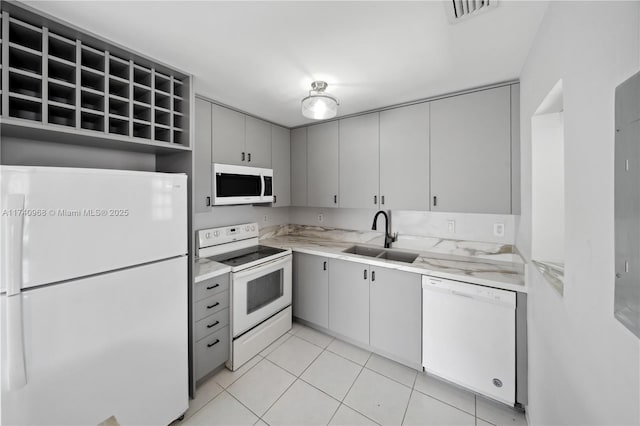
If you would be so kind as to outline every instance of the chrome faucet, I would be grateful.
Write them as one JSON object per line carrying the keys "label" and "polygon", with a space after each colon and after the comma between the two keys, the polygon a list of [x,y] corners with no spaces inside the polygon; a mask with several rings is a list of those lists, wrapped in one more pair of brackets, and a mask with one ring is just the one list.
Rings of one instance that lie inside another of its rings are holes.
{"label": "chrome faucet", "polygon": [[373,221],[372,230],[377,230],[377,220],[379,215],[382,214],[385,219],[385,233],[384,248],[391,248],[391,243],[397,241],[397,233],[391,236],[390,229],[390,222],[389,217],[385,211],[381,210],[375,214]]}

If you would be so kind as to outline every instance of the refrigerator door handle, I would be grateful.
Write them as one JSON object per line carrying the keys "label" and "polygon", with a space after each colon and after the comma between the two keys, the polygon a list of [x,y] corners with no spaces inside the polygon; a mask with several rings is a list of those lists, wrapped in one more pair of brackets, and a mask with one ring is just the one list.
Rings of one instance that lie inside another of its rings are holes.
{"label": "refrigerator door handle", "polygon": [[6,227],[4,231],[4,250],[5,255],[2,279],[6,286],[7,297],[4,324],[5,322],[7,340],[6,345],[8,386],[9,390],[16,390],[26,385],[26,376],[23,331],[22,296],[21,292],[22,284],[23,231],[25,198],[24,194],[8,194],[6,198],[6,209],[9,213],[5,218]]}

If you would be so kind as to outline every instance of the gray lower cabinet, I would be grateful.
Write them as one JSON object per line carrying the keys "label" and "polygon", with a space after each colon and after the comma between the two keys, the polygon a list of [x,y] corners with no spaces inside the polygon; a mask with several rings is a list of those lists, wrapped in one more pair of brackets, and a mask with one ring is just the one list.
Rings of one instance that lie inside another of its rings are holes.
{"label": "gray lower cabinet", "polygon": [[290,135],[291,141],[291,206],[307,206],[307,128],[298,128],[292,130]]}
{"label": "gray lower cabinet", "polygon": [[192,333],[193,337],[192,343],[193,361],[193,375],[195,383],[226,362],[229,356],[229,274],[223,274],[194,284],[192,293],[193,297],[192,315],[193,319]]}
{"label": "gray lower cabinet", "polygon": [[369,266],[365,264],[335,259],[330,259],[329,264],[329,330],[360,343],[369,345]]}
{"label": "gray lower cabinet", "polygon": [[394,357],[398,361],[402,360],[409,365],[417,366],[421,365],[421,321],[422,298],[421,275],[397,270],[371,266],[370,271],[370,346],[380,351],[381,354]]}
{"label": "gray lower cabinet", "polygon": [[195,105],[195,130],[194,149],[197,155],[194,155],[194,201],[196,213],[209,212],[211,208],[212,194],[211,155],[212,119],[212,114],[211,103],[202,99],[196,98]]}
{"label": "gray lower cabinet", "polygon": [[430,119],[431,133],[430,152],[431,186],[431,211],[511,214],[511,93],[510,86],[495,88],[438,100],[431,102],[431,115]]}
{"label": "gray lower cabinet", "polygon": [[329,323],[328,317],[329,313],[329,270],[328,259],[325,257],[300,253],[294,253],[293,258],[293,316],[328,329]]}
{"label": "gray lower cabinet", "polygon": [[289,206],[291,203],[291,194],[290,179],[291,175],[290,146],[290,131],[282,127],[271,125],[271,165],[273,169],[273,190],[274,196],[273,207],[280,207]]}
{"label": "gray lower cabinet", "polygon": [[307,176],[308,206],[313,207],[338,207],[338,195],[339,186],[338,177],[339,171],[338,167],[339,163],[339,143],[338,122],[334,121],[311,126],[307,127],[307,157],[309,160],[307,164]]}

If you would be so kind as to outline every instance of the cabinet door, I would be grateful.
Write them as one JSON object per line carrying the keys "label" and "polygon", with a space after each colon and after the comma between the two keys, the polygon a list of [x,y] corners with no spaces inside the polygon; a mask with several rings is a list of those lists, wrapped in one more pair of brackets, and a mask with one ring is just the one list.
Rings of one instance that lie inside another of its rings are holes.
{"label": "cabinet door", "polygon": [[339,121],[339,192],[340,196],[339,205],[344,208],[378,208],[379,196],[379,113],[374,113],[346,119]]}
{"label": "cabinet door", "polygon": [[439,100],[431,102],[431,209],[435,211],[482,213],[511,213],[510,193],[511,189],[510,104],[510,88],[507,86]]}
{"label": "cabinet door", "polygon": [[291,131],[291,205],[296,206],[307,206],[307,128],[299,128]]}
{"label": "cabinet door", "polygon": [[421,365],[421,333],[422,327],[421,306],[421,275],[412,273],[385,268],[371,267],[370,300],[370,345],[385,354],[391,355],[414,367]]}
{"label": "cabinet door", "polygon": [[266,168],[272,168],[271,129],[270,123],[246,115],[245,121],[246,127],[246,137],[245,142],[247,166]]}
{"label": "cabinet door", "polygon": [[196,98],[195,105],[195,125],[194,158],[194,191],[195,213],[209,212],[211,208],[212,180],[211,172],[212,128],[212,122],[211,103],[202,99]]}
{"label": "cabinet door", "polygon": [[293,258],[293,315],[298,318],[305,320],[322,327],[328,328],[328,298],[329,294],[328,281],[329,277],[328,266],[328,259],[324,257],[300,253],[294,253]]}
{"label": "cabinet door", "polygon": [[418,104],[380,112],[380,200],[381,208],[387,209],[412,210],[424,211],[429,210],[429,103]]}
{"label": "cabinet door", "polygon": [[308,177],[307,181],[308,195],[308,205],[314,207],[338,207],[338,166],[339,162],[338,125],[338,121],[334,121],[317,125],[311,126],[307,128],[307,159]]}
{"label": "cabinet door", "polygon": [[369,344],[369,267],[365,264],[334,259],[330,259],[329,266],[329,329],[341,335],[361,343]]}
{"label": "cabinet door", "polygon": [[241,113],[225,108],[212,103],[212,163],[217,163],[239,165],[247,165],[246,161],[242,160],[244,152],[246,159],[245,142],[245,115]]}
{"label": "cabinet door", "polygon": [[290,150],[290,134],[289,130],[272,124],[271,129],[271,163],[273,170],[273,185],[274,199],[273,206],[278,207],[289,206],[291,201],[290,180],[291,171]]}

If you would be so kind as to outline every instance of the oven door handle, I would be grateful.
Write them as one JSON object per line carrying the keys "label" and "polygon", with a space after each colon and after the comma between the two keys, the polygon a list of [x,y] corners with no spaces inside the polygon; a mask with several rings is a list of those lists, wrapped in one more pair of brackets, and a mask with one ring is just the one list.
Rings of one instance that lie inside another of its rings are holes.
{"label": "oven door handle", "polygon": [[289,254],[273,260],[269,262],[260,264],[255,266],[248,269],[233,273],[233,277],[235,280],[239,279],[243,279],[250,276],[255,275],[261,276],[266,272],[268,273],[272,271],[278,270],[281,266],[292,262],[292,256],[289,252]]}

